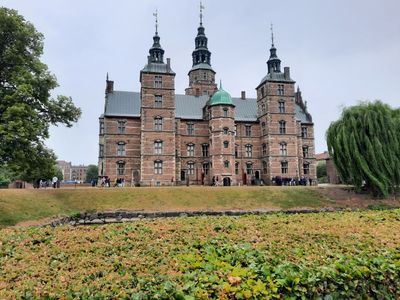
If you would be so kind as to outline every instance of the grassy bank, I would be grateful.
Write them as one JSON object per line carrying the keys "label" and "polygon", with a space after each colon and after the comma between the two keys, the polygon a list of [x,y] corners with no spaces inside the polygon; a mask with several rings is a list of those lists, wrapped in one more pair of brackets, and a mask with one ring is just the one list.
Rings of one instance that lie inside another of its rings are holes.
{"label": "grassy bank", "polygon": [[150,220],[143,220],[132,223],[81,227],[9,228],[0,230],[0,299],[24,298],[69,299],[108,299],[113,298],[136,299],[277,299],[281,298],[300,299],[400,299],[400,258],[398,250],[400,246],[400,210],[294,215],[277,215],[232,217],[204,217]]}
{"label": "grassy bank", "polygon": [[100,189],[96,188],[31,190],[0,190],[0,227],[12,225],[28,220],[35,220],[58,215],[72,214],[85,211],[102,211],[122,209],[127,210],[166,211],[171,210],[199,210],[248,209],[264,208],[279,209],[287,209],[297,207],[317,207],[330,206],[335,203],[314,188],[296,187],[232,187],[228,188],[196,187],[178,187],[174,188],[120,188]]}

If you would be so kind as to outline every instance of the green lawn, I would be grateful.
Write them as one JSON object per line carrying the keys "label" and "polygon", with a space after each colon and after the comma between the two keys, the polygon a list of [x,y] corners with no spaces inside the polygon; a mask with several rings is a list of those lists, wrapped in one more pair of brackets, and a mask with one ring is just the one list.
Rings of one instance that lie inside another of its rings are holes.
{"label": "green lawn", "polygon": [[[0,230],[0,299],[244,299],[400,299],[400,210],[372,211],[287,215],[279,214],[258,216],[177,218],[150,220],[139,220],[131,223],[72,227],[67,225],[56,227],[11,227]],[[257,196],[266,199],[270,189],[246,189],[243,196]],[[87,191],[88,197],[83,203],[93,201],[91,193],[116,196],[127,191]],[[173,191],[141,189],[137,193],[159,194],[160,198]],[[52,192],[63,195],[48,201],[67,201],[72,193]],[[246,198],[241,198],[248,206],[271,202],[254,198],[254,203]],[[188,189],[196,200],[201,189]],[[218,198],[219,190],[210,191],[209,199]],[[235,188],[226,193],[241,195]]]}
{"label": "green lawn", "polygon": [[179,187],[171,188],[117,188],[101,189],[97,188],[22,190],[0,190],[0,227],[12,225],[22,221],[35,220],[61,215],[70,215],[78,212],[93,211],[128,210],[163,211],[180,210],[214,210],[237,209],[288,209],[298,207],[318,207],[331,206],[336,203],[319,192],[317,188],[297,187],[231,187],[227,188],[219,187]]}

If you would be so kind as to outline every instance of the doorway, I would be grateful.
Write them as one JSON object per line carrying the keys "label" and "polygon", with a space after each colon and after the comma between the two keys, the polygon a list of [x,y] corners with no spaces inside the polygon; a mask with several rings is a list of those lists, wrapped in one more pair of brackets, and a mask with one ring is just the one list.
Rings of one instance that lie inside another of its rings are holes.
{"label": "doorway", "polygon": [[229,177],[225,177],[224,179],[223,177],[223,186],[230,186],[231,184],[231,179]]}

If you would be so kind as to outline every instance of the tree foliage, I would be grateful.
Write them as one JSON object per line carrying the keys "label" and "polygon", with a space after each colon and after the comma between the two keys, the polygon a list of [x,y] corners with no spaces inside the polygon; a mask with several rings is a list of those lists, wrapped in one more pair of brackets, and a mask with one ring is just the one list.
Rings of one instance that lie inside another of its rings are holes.
{"label": "tree foliage", "polygon": [[331,124],[327,132],[327,138],[328,148],[330,155],[333,159],[342,180],[347,183],[354,185],[358,191],[364,186],[367,190],[371,192],[376,196],[383,196],[385,197],[399,189],[400,183],[400,109],[393,109],[389,106],[379,101],[374,102],[366,102],[356,106],[345,108],[340,119]]}
{"label": "tree foliage", "polygon": [[93,180],[97,180],[98,178],[98,167],[95,165],[89,165],[86,174],[86,182],[91,182]]}
{"label": "tree foliage", "polygon": [[35,176],[45,177],[44,174],[39,174],[41,170],[46,172],[54,169],[55,159],[53,152],[44,146],[44,140],[49,137],[49,125],[63,124],[70,128],[73,123],[77,121],[81,113],[80,109],[74,106],[71,98],[64,96],[59,96],[55,99],[51,97],[51,91],[58,86],[55,76],[50,73],[46,65],[39,60],[43,52],[43,35],[37,31],[32,24],[28,22],[14,10],[0,7],[0,166],[6,165],[17,173],[23,173],[25,178],[31,178]]}

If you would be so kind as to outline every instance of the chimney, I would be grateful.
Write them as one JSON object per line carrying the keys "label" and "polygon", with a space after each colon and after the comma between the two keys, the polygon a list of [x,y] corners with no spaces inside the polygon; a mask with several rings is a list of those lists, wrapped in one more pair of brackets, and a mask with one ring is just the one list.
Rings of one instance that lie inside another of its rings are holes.
{"label": "chimney", "polygon": [[290,68],[288,67],[284,67],[284,77],[286,80],[290,80]]}
{"label": "chimney", "polygon": [[167,58],[167,71],[170,72],[171,70],[171,59],[169,58]]}
{"label": "chimney", "polygon": [[106,88],[105,92],[106,94],[113,93],[114,89],[114,81],[107,80],[106,83]]}
{"label": "chimney", "polygon": [[241,91],[241,98],[242,100],[246,100],[246,92],[245,91]]}

